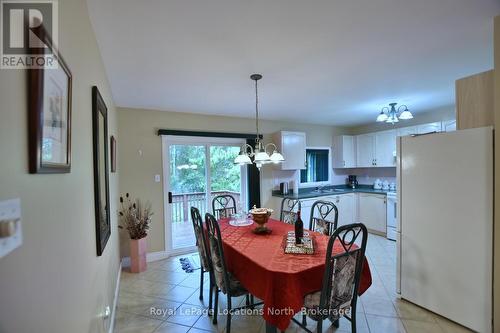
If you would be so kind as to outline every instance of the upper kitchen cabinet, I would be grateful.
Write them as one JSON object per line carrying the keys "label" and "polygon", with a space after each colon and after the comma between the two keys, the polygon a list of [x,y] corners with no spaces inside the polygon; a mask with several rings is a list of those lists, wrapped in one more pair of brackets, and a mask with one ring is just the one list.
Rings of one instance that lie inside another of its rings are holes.
{"label": "upper kitchen cabinet", "polygon": [[356,136],[356,153],[357,167],[363,168],[364,167],[375,167],[375,157],[376,159],[375,150],[376,137],[375,133],[370,133],[368,134],[364,134]]}
{"label": "upper kitchen cabinet", "polygon": [[493,126],[494,94],[494,70],[489,71],[473,75],[456,81],[456,105],[457,129],[463,129],[489,126]]}
{"label": "upper kitchen cabinet", "polygon": [[343,135],[334,137],[333,158],[333,168],[352,168],[356,167],[355,144],[355,137],[353,136]]}
{"label": "upper kitchen cabinet", "polygon": [[389,131],[377,132],[375,136],[375,166],[382,167],[391,167],[396,166],[396,142],[397,130],[391,130]]}
{"label": "upper kitchen cabinet", "polygon": [[391,167],[395,166],[394,154],[396,150],[396,131],[390,130],[391,131],[386,131],[360,135],[356,137],[357,147],[357,167]]}
{"label": "upper kitchen cabinet", "polygon": [[275,142],[285,159],[286,160],[278,165],[282,170],[297,170],[306,169],[306,134],[302,132],[284,131],[276,132],[273,137]]}
{"label": "upper kitchen cabinet", "polygon": [[417,126],[413,126],[409,127],[406,127],[397,129],[398,133],[397,136],[407,136],[411,135],[418,134],[418,130]]}
{"label": "upper kitchen cabinet", "polygon": [[442,130],[442,126],[441,122],[436,122],[432,123],[424,124],[416,126],[417,128],[417,134],[425,134],[435,132],[441,132]]}

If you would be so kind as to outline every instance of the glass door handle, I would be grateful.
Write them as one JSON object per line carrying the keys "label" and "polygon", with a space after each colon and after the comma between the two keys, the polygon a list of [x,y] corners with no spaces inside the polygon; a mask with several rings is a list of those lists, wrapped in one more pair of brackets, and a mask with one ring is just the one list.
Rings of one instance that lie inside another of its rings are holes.
{"label": "glass door handle", "polygon": [[171,204],[172,202],[172,192],[168,192],[168,203]]}

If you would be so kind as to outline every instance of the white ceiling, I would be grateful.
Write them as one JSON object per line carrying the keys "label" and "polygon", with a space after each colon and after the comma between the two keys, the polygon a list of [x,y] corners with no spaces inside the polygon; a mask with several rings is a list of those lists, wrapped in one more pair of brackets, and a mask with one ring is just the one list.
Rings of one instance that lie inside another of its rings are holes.
{"label": "white ceiling", "polygon": [[256,71],[264,76],[259,85],[261,118],[338,125],[356,125],[374,121],[381,107],[393,101],[407,104],[415,114],[436,107],[454,104],[454,79],[493,68],[493,16],[500,14],[500,0],[199,0],[87,0],[90,14],[111,86],[114,100],[117,106],[210,114],[254,117],[254,86],[248,75]]}

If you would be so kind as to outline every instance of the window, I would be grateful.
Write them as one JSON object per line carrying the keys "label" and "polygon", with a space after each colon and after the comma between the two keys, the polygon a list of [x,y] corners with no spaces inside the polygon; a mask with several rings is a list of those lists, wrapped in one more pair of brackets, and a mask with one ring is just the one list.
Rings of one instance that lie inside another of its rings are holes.
{"label": "window", "polygon": [[330,148],[307,148],[306,151],[306,157],[307,165],[305,170],[301,170],[300,181],[301,184],[306,185],[304,184],[312,185],[327,184],[330,180]]}

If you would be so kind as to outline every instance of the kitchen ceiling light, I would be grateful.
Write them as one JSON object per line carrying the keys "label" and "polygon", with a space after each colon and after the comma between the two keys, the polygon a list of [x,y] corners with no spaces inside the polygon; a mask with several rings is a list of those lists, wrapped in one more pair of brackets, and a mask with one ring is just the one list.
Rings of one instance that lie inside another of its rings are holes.
{"label": "kitchen ceiling light", "polygon": [[[262,74],[253,74],[249,77],[255,81],[255,90],[256,102],[255,106],[256,112],[256,131],[255,148],[248,144],[242,145],[239,155],[235,158],[234,163],[240,165],[247,165],[252,164],[252,156],[254,162],[259,171],[263,164],[272,163],[280,163],[285,160],[282,154],[278,152],[277,146],[273,143],[269,143],[264,146],[259,131],[258,97],[258,86],[257,81],[262,78]],[[267,153],[268,147],[274,147],[271,156]]]}
{"label": "kitchen ceiling light", "polygon": [[[413,116],[406,105],[401,105],[396,109],[395,107],[398,103],[390,103],[388,108],[387,106],[382,108],[379,115],[377,117],[376,122],[384,122],[393,124],[399,122],[399,120],[406,120],[413,119]],[[403,112],[400,110],[404,108]]]}
{"label": "kitchen ceiling light", "polygon": [[382,110],[381,112],[378,116],[376,120],[378,122],[385,122],[388,118],[388,117]]}

